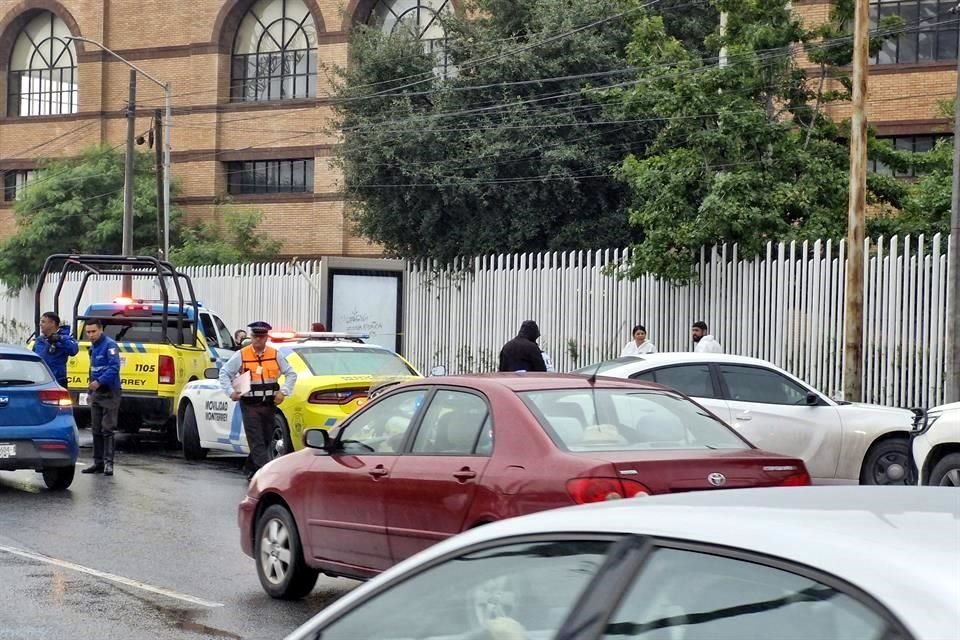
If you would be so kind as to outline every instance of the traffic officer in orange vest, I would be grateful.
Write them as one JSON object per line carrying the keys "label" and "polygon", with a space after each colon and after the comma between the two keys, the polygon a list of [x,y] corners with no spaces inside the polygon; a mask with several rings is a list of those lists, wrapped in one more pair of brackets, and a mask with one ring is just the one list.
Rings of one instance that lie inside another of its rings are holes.
{"label": "traffic officer in orange vest", "polygon": [[[276,421],[276,409],[293,390],[298,376],[283,354],[267,344],[269,332],[272,328],[268,323],[260,321],[250,324],[251,343],[234,354],[222,368],[219,375],[220,386],[231,399],[239,402],[246,437],[250,453],[247,463],[248,479],[270,460],[269,449],[272,445]],[[249,390],[246,389],[246,376],[249,376]],[[282,375],[285,379],[281,388],[279,380]]]}

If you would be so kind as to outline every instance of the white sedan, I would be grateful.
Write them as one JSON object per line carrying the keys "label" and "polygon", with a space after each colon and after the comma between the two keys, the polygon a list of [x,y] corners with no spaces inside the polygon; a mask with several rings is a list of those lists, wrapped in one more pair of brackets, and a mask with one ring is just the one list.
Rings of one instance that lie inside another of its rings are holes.
{"label": "white sedan", "polygon": [[921,417],[917,425],[916,437],[913,444],[913,455],[919,475],[919,484],[926,485],[960,487],[960,403],[953,403],[932,408]]}
{"label": "white sedan", "polygon": [[750,442],[762,449],[803,459],[815,483],[903,484],[909,481],[909,437],[914,414],[908,410],[857,403],[837,402],[771,363],[760,359],[720,354],[694,353],[663,353],[623,357],[579,369],[577,373],[652,381],[677,390],[694,399],[736,429]]}
{"label": "white sedan", "polygon": [[946,640],[960,637],[960,505],[953,491],[914,487],[807,487],[698,492],[615,501],[548,511],[485,525],[437,544],[347,594],[296,630],[287,640],[470,640],[474,639],[523,640]]}

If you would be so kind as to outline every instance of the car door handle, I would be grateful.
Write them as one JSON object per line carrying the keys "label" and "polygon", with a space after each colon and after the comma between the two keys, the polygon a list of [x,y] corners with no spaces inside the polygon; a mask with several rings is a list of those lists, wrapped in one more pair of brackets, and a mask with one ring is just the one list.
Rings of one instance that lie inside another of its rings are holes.
{"label": "car door handle", "polygon": [[467,480],[475,478],[478,474],[474,471],[466,468],[453,473],[453,477],[459,481],[464,482]]}
{"label": "car door handle", "polygon": [[748,412],[744,413],[742,413],[736,416],[735,417],[736,420],[743,421],[748,421],[752,420],[752,414]]}
{"label": "car door handle", "polygon": [[381,465],[379,465],[368,471],[369,475],[375,478],[383,477],[388,475],[388,470]]}

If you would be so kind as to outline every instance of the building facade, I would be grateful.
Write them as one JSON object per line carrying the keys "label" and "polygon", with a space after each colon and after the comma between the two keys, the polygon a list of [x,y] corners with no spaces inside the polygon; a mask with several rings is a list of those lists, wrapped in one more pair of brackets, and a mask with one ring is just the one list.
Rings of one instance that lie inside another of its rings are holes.
{"label": "building facade", "polygon": [[[0,93],[7,98],[0,101],[0,168],[4,173],[4,197],[0,205],[0,238],[14,230],[13,204],[18,192],[29,187],[40,158],[72,157],[93,144],[123,147],[130,68],[93,45],[69,37],[84,37],[100,42],[159,80],[172,83],[172,174],[182,188],[174,203],[186,212],[187,221],[216,221],[227,205],[255,207],[264,213],[263,231],[282,242],[283,255],[379,255],[379,249],[351,233],[336,170],[330,166],[331,149],[338,139],[331,125],[331,81],[327,65],[346,65],[348,32],[356,22],[367,22],[389,32],[402,26],[415,30],[428,47],[444,36],[435,16],[454,9],[454,0],[115,0],[0,0]],[[164,106],[163,88],[140,76],[137,83],[137,133],[149,132],[156,111]]]}
{"label": "building facade", "polygon": [[[942,113],[942,104],[951,100],[956,93],[958,44],[958,16],[949,13],[956,3],[943,0],[874,0],[870,6],[871,26],[874,30],[885,16],[898,16],[902,21],[902,32],[884,43],[883,47],[870,61],[867,103],[867,120],[879,138],[889,140],[897,149],[914,152],[929,151],[938,138],[952,137],[951,120]],[[807,27],[815,26],[826,22],[833,3],[828,0],[794,0],[793,9]],[[850,117],[850,103],[836,103],[828,106],[825,111],[837,121]],[[811,66],[806,69],[811,80],[816,83],[820,69]],[[826,90],[841,90],[839,83],[828,79],[825,84]],[[889,169],[873,161],[869,167],[874,170],[889,173]]]}
{"label": "building facade", "polygon": [[[13,201],[29,185],[40,158],[73,156],[92,144],[124,145],[129,68],[94,45],[69,39],[78,36],[98,41],[173,87],[172,174],[182,187],[174,203],[185,211],[188,221],[217,221],[228,204],[257,207],[265,214],[262,230],[282,243],[283,255],[379,255],[379,248],[351,233],[337,171],[329,163],[338,135],[331,125],[331,82],[328,65],[346,65],[348,32],[357,22],[367,22],[389,32],[403,25],[416,31],[429,49],[442,52],[443,32],[436,15],[463,9],[456,0],[0,0],[0,96],[0,164],[5,186],[0,207],[0,238],[14,230]],[[887,15],[900,15],[909,29],[876,55],[870,71],[868,122],[901,149],[920,151],[930,148],[936,138],[949,133],[949,121],[940,112],[939,103],[953,96],[956,79],[957,23],[946,0],[880,0],[871,6],[874,22]],[[137,132],[147,133],[164,97],[161,88],[141,77],[137,87]],[[795,0],[793,7],[808,25],[824,21],[829,12],[830,0]],[[827,112],[837,120],[848,116],[848,105],[830,105]]]}

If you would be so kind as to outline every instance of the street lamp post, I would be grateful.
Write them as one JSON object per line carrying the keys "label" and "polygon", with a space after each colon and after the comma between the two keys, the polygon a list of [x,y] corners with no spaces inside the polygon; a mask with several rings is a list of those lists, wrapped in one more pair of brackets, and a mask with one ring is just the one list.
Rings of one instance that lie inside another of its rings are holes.
{"label": "street lamp post", "polygon": [[152,82],[163,88],[165,99],[163,166],[163,210],[164,217],[163,258],[169,261],[170,223],[170,176],[171,154],[172,104],[172,85],[168,82],[162,82],[99,42],[85,37],[75,36],[70,36],[66,39],[85,42],[96,46],[125,64]]}

